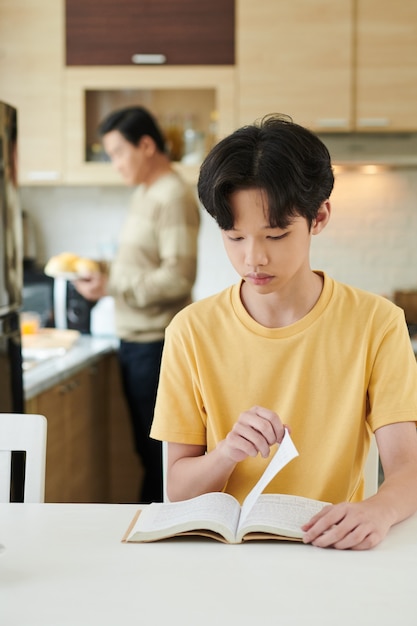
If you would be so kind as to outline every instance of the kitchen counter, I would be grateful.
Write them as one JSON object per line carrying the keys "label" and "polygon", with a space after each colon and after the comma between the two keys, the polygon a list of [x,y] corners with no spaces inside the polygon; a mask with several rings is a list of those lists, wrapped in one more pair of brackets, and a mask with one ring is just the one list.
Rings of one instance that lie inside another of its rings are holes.
{"label": "kitchen counter", "polygon": [[44,414],[48,421],[45,493],[45,502],[135,502],[142,474],[141,464],[133,443],[130,418],[121,380],[117,352],[120,340],[112,336],[98,336],[80,335],[72,346],[65,351],[51,350],[47,359],[29,357],[30,351],[26,352],[26,369],[23,374],[26,412]]}
{"label": "kitchen counter", "polygon": [[87,366],[93,363],[103,355],[113,352],[118,348],[119,340],[114,337],[92,337],[87,335],[83,335],[76,341],[78,342],[63,355],[53,357],[42,360],[33,367],[23,372],[23,380],[25,399],[30,399]]}

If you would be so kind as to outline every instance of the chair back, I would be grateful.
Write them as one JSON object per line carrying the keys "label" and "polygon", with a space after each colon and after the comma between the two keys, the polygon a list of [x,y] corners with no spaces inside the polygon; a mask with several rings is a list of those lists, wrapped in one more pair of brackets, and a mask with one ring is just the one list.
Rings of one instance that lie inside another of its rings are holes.
{"label": "chair back", "polygon": [[37,503],[44,502],[46,454],[47,419],[43,416],[35,414],[0,413],[0,503],[10,502],[11,474],[11,466],[12,452],[26,452],[25,467],[24,496],[24,502]]}
{"label": "chair back", "polygon": [[170,502],[167,494],[167,473],[168,451],[168,442],[163,440],[162,445],[162,459],[163,481],[163,502]]}
{"label": "chair back", "polygon": [[373,495],[377,492],[379,484],[379,455],[375,437],[372,435],[370,447],[364,470],[364,479],[365,483],[364,488],[364,498],[367,498]]}

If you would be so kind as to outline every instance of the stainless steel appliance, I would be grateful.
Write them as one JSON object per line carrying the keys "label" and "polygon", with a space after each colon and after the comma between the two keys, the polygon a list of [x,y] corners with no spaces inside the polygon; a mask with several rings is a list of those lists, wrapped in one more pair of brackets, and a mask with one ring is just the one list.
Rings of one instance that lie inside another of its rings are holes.
{"label": "stainless steel appliance", "polygon": [[92,333],[93,312],[97,307],[96,303],[87,301],[76,290],[72,283],[64,278],[52,278],[46,275],[41,268],[25,269],[24,275],[22,311],[32,311],[39,314],[42,327],[55,327],[59,329],[72,329],[77,330],[84,334]]}
{"label": "stainless steel appliance", "polygon": [[46,276],[41,268],[24,272],[23,293],[23,298],[22,311],[30,311],[38,313],[42,327],[49,327],[54,326],[53,301],[53,288],[54,282],[53,278]]}
{"label": "stainless steel appliance", "polygon": [[[17,176],[17,111],[11,106],[0,102],[0,412],[24,412],[24,403],[19,312],[22,302],[22,282],[23,270],[22,247],[22,225]],[[20,500],[22,495],[23,467],[22,452],[12,458],[12,480],[15,492],[12,496],[12,500]]]}
{"label": "stainless steel appliance", "polygon": [[53,278],[45,274],[43,266],[38,262],[36,230],[35,225],[30,214],[22,208],[23,259],[23,297],[22,311],[32,311],[39,314],[42,327],[49,327],[54,325],[53,314]]}
{"label": "stainless steel appliance", "polygon": [[37,257],[37,244],[34,224],[30,215],[26,211],[22,209],[22,222],[23,244],[23,264],[24,270],[36,267]]}

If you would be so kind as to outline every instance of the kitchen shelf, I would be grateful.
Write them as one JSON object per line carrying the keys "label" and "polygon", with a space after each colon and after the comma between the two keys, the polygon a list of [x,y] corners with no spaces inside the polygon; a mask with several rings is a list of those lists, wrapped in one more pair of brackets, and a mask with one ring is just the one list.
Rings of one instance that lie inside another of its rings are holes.
{"label": "kitchen shelf", "polygon": [[[77,184],[120,185],[124,184],[120,176],[105,159],[97,132],[98,125],[107,114],[116,109],[132,105],[142,105],[155,115],[163,128],[174,119],[179,126],[191,119],[197,132],[206,139],[201,154],[201,159],[211,145],[235,129],[235,72],[233,66],[167,67],[152,68],[148,67],[89,67],[69,68],[65,69],[65,137],[66,147],[65,184]],[[174,164],[189,182],[196,182],[200,162]],[[216,116],[216,127],[213,133],[213,111]]]}
{"label": "kitchen shelf", "polygon": [[201,137],[204,144],[200,149],[205,154],[214,140],[211,136],[215,132],[211,125],[216,109],[215,89],[137,89],[115,90],[86,90],[85,96],[86,143],[85,148],[85,161],[104,161],[108,160],[102,148],[100,138],[97,132],[98,125],[108,114],[117,109],[129,106],[141,105],[153,113],[168,141],[170,133],[178,134],[178,139],[181,144],[172,155],[173,160],[180,161],[184,154],[184,149],[182,145],[183,134],[188,124]]}

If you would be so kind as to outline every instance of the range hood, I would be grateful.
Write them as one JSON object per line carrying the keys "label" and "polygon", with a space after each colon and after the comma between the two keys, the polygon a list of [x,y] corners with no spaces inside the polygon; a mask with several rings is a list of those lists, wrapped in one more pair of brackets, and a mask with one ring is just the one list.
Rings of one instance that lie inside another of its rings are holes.
{"label": "range hood", "polygon": [[392,167],[417,167],[417,133],[318,133],[322,140],[329,149],[334,165],[353,167],[372,164]]}

